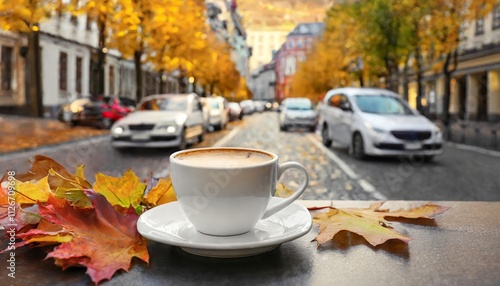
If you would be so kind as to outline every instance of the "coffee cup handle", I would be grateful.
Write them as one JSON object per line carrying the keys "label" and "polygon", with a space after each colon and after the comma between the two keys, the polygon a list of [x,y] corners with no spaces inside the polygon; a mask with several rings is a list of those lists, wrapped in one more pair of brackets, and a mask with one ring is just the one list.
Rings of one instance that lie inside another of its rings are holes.
{"label": "coffee cup handle", "polygon": [[262,218],[263,219],[267,218],[283,209],[295,201],[306,189],[309,182],[309,176],[305,167],[301,164],[297,162],[286,162],[279,165],[278,170],[278,180],[281,176],[287,169],[294,168],[302,171],[305,176],[304,180],[297,190],[293,195],[282,201],[276,204],[270,206],[265,212]]}

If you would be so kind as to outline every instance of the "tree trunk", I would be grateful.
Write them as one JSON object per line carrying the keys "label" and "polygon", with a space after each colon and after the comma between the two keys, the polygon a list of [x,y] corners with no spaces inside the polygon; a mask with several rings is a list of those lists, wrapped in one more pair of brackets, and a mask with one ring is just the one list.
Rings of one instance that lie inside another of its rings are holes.
{"label": "tree trunk", "polygon": [[142,64],[141,59],[142,55],[142,51],[134,51],[134,57],[136,85],[136,99],[138,102],[142,99],[143,93],[143,79]]}
{"label": "tree trunk", "polygon": [[159,78],[158,83],[159,81],[159,94],[161,94],[165,93],[165,82],[163,81],[164,71],[163,69],[160,69],[158,73]]}
{"label": "tree trunk", "polygon": [[28,112],[30,116],[37,117],[43,117],[44,113],[43,101],[42,78],[41,74],[42,70],[39,40],[39,31],[32,31],[28,35],[28,66],[29,74],[28,76],[30,84],[29,83],[28,98]]}
{"label": "tree trunk", "polygon": [[185,76],[184,72],[181,67],[178,79],[179,91],[181,93],[186,93],[187,91],[187,85],[185,81],[184,82]]}
{"label": "tree trunk", "polygon": [[97,65],[98,76],[96,85],[97,87],[97,94],[104,95],[105,89],[105,70],[106,54],[104,50],[106,45],[106,25],[105,21],[98,20],[98,25],[99,29],[98,56],[98,61]]}
{"label": "tree trunk", "polygon": [[423,74],[421,60],[421,56],[420,45],[417,45],[415,52],[416,73],[417,79],[417,89],[416,104],[417,110],[421,113],[423,113],[422,99],[423,91],[423,86],[422,82]]}
{"label": "tree trunk", "polygon": [[451,58],[451,53],[446,54],[446,59],[443,68],[444,82],[444,86],[443,107],[442,116],[443,124],[447,127],[449,126],[450,122],[450,117],[449,110],[451,91],[451,72],[449,68],[449,66]]}
{"label": "tree trunk", "polygon": [[403,95],[404,99],[408,101],[409,95],[409,88],[408,71],[408,61],[406,61],[405,64],[403,72]]}

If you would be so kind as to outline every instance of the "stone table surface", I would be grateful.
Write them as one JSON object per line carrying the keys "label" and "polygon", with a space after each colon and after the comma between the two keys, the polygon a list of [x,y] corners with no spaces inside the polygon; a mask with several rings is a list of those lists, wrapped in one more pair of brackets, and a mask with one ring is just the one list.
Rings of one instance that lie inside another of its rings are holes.
{"label": "stone table surface", "polygon": [[[390,241],[378,247],[371,247],[358,236],[345,233],[329,245],[318,248],[313,240],[317,232],[317,226],[301,238],[285,243],[268,253],[246,258],[221,259],[200,257],[189,254],[176,247],[149,241],[150,265],[135,260],[129,272],[120,271],[109,281],[100,284],[105,285],[500,285],[500,202],[441,202],[437,203],[451,208],[433,221],[423,220],[416,224],[393,222],[394,229],[414,239],[407,244],[396,241]],[[7,277],[7,254],[1,254],[0,265],[1,285],[93,285],[84,268],[73,268],[63,271],[50,259],[43,261],[46,253],[40,249],[16,248],[16,279]],[[367,201],[335,201],[333,205],[339,207],[367,207],[371,203]],[[385,204],[394,209],[416,206],[424,202],[406,201],[390,201]],[[306,206],[320,206],[329,205],[330,201],[299,201]],[[0,245],[4,250],[5,240]]]}

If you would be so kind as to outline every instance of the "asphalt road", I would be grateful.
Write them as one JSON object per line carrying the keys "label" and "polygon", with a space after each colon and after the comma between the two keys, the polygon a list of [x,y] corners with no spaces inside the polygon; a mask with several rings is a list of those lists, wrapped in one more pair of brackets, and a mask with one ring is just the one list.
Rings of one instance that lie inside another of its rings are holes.
{"label": "asphalt road", "polygon": [[[425,163],[409,158],[372,158],[362,161],[351,158],[345,149],[333,147],[329,148],[323,147],[317,134],[299,130],[284,132],[279,131],[276,112],[250,115],[240,122],[231,123],[226,130],[208,134],[206,141],[190,147],[225,146],[242,146],[264,149],[278,154],[281,162],[293,160],[304,164],[309,172],[311,179],[308,189],[301,198],[306,199],[363,200],[418,200],[437,201],[441,200],[460,201],[500,201],[500,154],[496,152],[486,152],[480,149],[465,150],[459,146],[447,143],[443,154],[430,163]],[[100,172],[110,175],[119,176],[130,168],[141,178],[146,178],[151,174],[156,177],[166,176],[169,171],[169,156],[176,149],[132,149],[126,152],[118,152],[110,146],[108,137],[104,137],[24,152],[0,156],[0,171],[13,170],[19,173],[25,172],[30,166],[30,158],[37,154],[46,155],[58,161],[72,171],[76,165],[84,164],[87,178],[92,182],[95,173]],[[294,189],[301,181],[300,173],[292,171],[284,174],[280,181],[287,185],[290,189]]]}

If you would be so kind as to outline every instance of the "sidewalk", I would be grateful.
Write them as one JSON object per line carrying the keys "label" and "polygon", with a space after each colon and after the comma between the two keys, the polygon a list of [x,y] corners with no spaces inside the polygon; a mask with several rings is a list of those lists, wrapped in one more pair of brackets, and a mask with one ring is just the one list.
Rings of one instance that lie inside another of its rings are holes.
{"label": "sidewalk", "polygon": [[72,128],[67,124],[51,119],[34,118],[18,116],[6,115],[0,114],[0,155],[17,151],[36,148],[41,146],[57,144],[87,138],[87,137],[108,134],[110,130],[100,130],[93,127],[87,127],[79,126]]}
{"label": "sidewalk", "polygon": [[500,123],[496,122],[466,121],[456,121],[451,123],[447,133],[442,122],[438,120],[435,123],[442,129],[444,137],[447,141],[467,145],[475,146],[493,150],[500,150]]}

